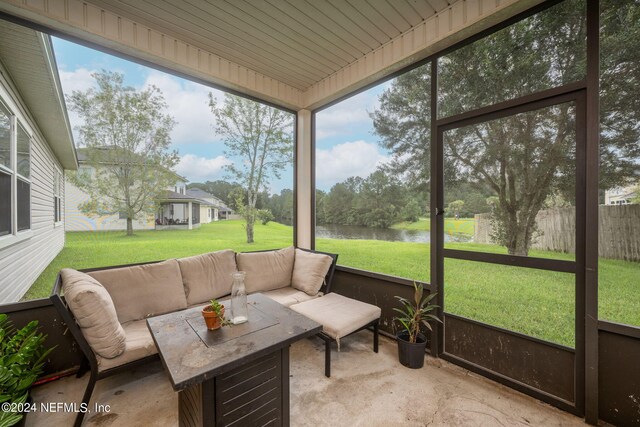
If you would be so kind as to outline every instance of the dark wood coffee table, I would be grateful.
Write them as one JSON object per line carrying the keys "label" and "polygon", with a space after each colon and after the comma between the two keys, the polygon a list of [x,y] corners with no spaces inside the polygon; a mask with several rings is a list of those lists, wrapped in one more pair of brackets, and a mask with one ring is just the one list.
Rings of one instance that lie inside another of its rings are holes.
{"label": "dark wood coffee table", "polygon": [[[200,313],[202,306],[147,319],[147,324],[174,389],[179,392],[179,426],[267,425],[289,425],[289,347],[293,342],[318,333],[322,329],[321,325],[260,294],[253,294],[248,297],[249,307],[249,321],[245,324],[228,326],[216,331],[208,331]],[[221,302],[230,310],[230,300]]]}

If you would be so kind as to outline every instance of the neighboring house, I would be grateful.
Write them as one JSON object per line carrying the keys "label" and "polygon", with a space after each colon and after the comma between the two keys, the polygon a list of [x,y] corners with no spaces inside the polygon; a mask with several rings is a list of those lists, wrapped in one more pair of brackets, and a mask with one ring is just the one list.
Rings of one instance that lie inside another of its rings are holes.
{"label": "neighboring house", "polygon": [[[234,216],[232,209],[227,206],[222,200],[215,196],[201,189],[197,188],[192,188],[187,190],[187,194],[200,199],[204,200],[208,202],[215,207],[215,219],[212,217],[211,221],[216,221],[224,219],[232,219]],[[213,211],[211,215],[214,215]]]}
{"label": "neighboring house", "polygon": [[186,194],[193,197],[207,202],[207,204],[200,204],[200,222],[204,224],[219,220],[219,208],[213,201],[215,197],[203,190],[196,188],[191,189],[187,189]]}
{"label": "neighboring house", "polygon": [[[115,231],[126,230],[126,213],[108,214],[96,216],[83,213],[80,208],[81,204],[89,200],[89,195],[68,180],[65,180],[65,193],[67,194],[66,215],[67,219],[66,224],[66,231]],[[133,221],[133,226],[134,230],[152,230],[156,228],[156,224],[154,215],[139,218]],[[78,148],[78,160],[80,173],[93,173],[93,167],[88,163],[87,148]],[[186,179],[176,174],[176,179],[175,184],[168,187],[167,190],[184,195],[186,191]]]}
{"label": "neighboring house", "polygon": [[63,182],[65,169],[77,170],[77,162],[74,144],[51,42],[49,36],[27,28],[0,20],[0,303],[16,302],[21,299],[41,273],[63,248],[65,240],[65,195]]}
{"label": "neighboring house", "polygon": [[[213,205],[207,201],[191,196],[188,190],[184,192],[167,191],[165,195],[158,201],[160,205],[155,220],[155,228],[159,230],[168,229],[188,229],[199,228],[202,223],[210,223],[210,218],[206,218]],[[205,215],[205,220],[201,220],[203,211]]]}
{"label": "neighboring house", "polygon": [[633,200],[638,197],[637,192],[640,183],[636,183],[636,184],[624,187],[615,188],[610,190],[605,191],[605,205],[624,205],[633,203]]}

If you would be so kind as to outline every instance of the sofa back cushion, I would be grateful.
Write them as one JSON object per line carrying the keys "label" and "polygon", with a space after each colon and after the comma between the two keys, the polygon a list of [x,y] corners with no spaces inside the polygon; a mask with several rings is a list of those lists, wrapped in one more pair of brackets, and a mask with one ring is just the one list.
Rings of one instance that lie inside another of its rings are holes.
{"label": "sofa back cushion", "polygon": [[196,256],[183,258],[177,260],[179,265],[184,286],[188,306],[201,303],[230,294],[232,285],[232,273],[237,271],[235,256],[235,252],[231,250],[224,250]]}
{"label": "sofa back cushion", "polygon": [[102,284],[109,293],[115,306],[119,321],[123,323],[186,308],[187,304],[179,266],[175,258],[164,262],[143,265],[96,271],[88,273]]}
{"label": "sofa back cushion", "polygon": [[118,319],[114,304],[107,290],[96,280],[87,274],[71,269],[62,269],[61,275],[65,299],[75,318],[87,342],[94,352],[100,356],[110,359],[117,357],[124,352],[126,335]]}
{"label": "sofa back cushion", "polygon": [[309,295],[313,296],[318,293],[333,261],[332,257],[325,254],[307,252],[296,248],[295,255],[295,260],[292,278],[292,285],[294,288],[304,292]]}
{"label": "sofa back cushion", "polygon": [[245,283],[247,293],[263,292],[276,289],[292,285],[291,284],[292,275],[295,257],[295,249],[292,245],[291,247],[273,251],[246,253],[238,253],[236,257],[238,270],[246,272]]}

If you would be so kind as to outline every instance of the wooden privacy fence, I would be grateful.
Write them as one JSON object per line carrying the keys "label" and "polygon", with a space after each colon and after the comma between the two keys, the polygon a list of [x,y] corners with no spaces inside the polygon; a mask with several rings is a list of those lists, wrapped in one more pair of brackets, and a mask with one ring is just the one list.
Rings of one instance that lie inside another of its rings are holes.
{"label": "wooden privacy fence", "polygon": [[[640,204],[613,206],[603,205],[599,207],[599,256],[605,258],[619,259],[631,261],[640,261]],[[575,208],[554,208],[540,211],[536,218],[539,233],[534,237],[533,248],[537,249],[571,253],[575,253]],[[490,214],[480,214],[475,216],[474,242],[488,244],[493,243],[491,237],[492,229]]]}

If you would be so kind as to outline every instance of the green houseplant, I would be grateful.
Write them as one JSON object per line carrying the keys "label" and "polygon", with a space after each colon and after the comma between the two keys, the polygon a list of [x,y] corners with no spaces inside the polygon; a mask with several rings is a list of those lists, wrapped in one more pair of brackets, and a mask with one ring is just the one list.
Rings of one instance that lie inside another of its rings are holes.
{"label": "green houseplant", "polygon": [[[45,359],[54,348],[45,349],[44,344],[46,336],[38,332],[38,321],[33,321],[17,331],[13,326],[6,314],[0,314],[0,403],[24,404],[27,400],[31,386],[42,373]],[[0,426],[5,427],[14,425],[21,421],[24,415],[18,412],[2,411],[0,415]]]}
{"label": "green houseplant", "polygon": [[402,329],[397,333],[398,350],[400,363],[406,366],[414,369],[421,368],[424,363],[424,358],[427,340],[421,330],[421,326],[424,326],[431,331],[432,327],[429,322],[432,321],[442,322],[437,316],[431,313],[439,306],[429,303],[436,297],[436,293],[424,295],[423,284],[417,284],[414,280],[414,300],[410,301],[400,296],[396,296],[403,308],[393,308],[400,315],[394,318],[402,325]]}
{"label": "green houseplant", "polygon": [[212,299],[209,305],[205,306],[202,310],[202,314],[208,329],[211,330],[216,330],[225,324],[224,317],[225,307],[216,300]]}

